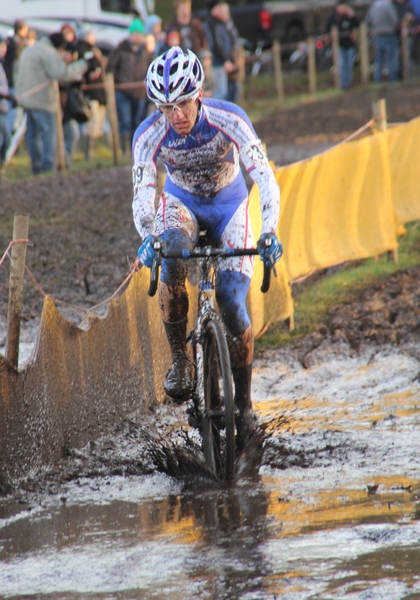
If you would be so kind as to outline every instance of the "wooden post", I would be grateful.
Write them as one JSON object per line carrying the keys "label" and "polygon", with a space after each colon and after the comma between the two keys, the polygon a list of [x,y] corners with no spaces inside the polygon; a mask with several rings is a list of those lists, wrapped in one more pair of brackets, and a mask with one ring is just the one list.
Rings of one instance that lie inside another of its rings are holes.
{"label": "wooden post", "polygon": [[242,106],[244,102],[244,93],[245,71],[245,49],[242,43],[238,45],[236,52],[237,54],[237,64],[239,71],[238,75],[239,79],[239,88],[238,103]]}
{"label": "wooden post", "polygon": [[362,21],[359,27],[359,49],[360,57],[361,79],[361,83],[364,85],[368,84],[370,79],[369,60],[368,28],[366,22]]}
{"label": "wooden post", "polygon": [[316,66],[315,45],[315,41],[313,36],[310,36],[307,41],[308,51],[308,70],[309,92],[311,95],[316,93]]}
{"label": "wooden post", "polygon": [[[11,264],[9,284],[9,299],[7,321],[6,346],[6,358],[13,366],[18,367],[19,351],[20,327],[22,303],[23,291],[23,283],[25,268],[27,242],[20,242],[13,245],[11,251]],[[13,236],[13,240],[24,240],[28,238],[29,222],[29,215],[26,213],[16,213],[14,217]]]}
{"label": "wooden post", "polygon": [[402,21],[401,28],[401,44],[402,78],[403,82],[409,78],[410,63],[409,40],[409,22],[407,16],[405,16]]}
{"label": "wooden post", "polygon": [[119,141],[118,120],[116,107],[115,92],[114,78],[112,73],[106,73],[105,80],[105,84],[107,104],[107,112],[112,135],[113,157],[114,164],[116,167],[119,163]]}
{"label": "wooden post", "polygon": [[57,98],[57,102],[55,115],[56,121],[57,147],[57,166],[58,170],[65,173],[66,171],[65,149],[64,142],[64,137],[62,121],[62,112],[60,98],[59,84],[57,80],[53,80],[53,85],[55,89],[55,93]]}
{"label": "wooden post", "polygon": [[333,25],[331,29],[331,37],[333,60],[333,69],[334,85],[336,89],[340,89],[340,62],[339,39],[339,31],[337,26]]}
{"label": "wooden post", "polygon": [[[379,101],[373,103],[372,108],[373,117],[375,120],[374,130],[378,132],[386,132],[387,128],[387,120],[386,103],[384,99],[380,99]],[[394,261],[394,263],[398,263],[398,249],[393,249],[387,253],[389,259]]]}
{"label": "wooden post", "polygon": [[374,120],[375,118],[374,130],[378,132],[383,132],[387,130],[387,122],[386,103],[384,99],[380,99],[380,100],[372,104],[372,113]]}
{"label": "wooden post", "polygon": [[275,86],[278,97],[278,101],[279,107],[282,107],[284,103],[284,90],[282,70],[281,57],[281,46],[279,40],[275,39],[273,43],[272,48],[273,62],[274,68],[275,82]]}

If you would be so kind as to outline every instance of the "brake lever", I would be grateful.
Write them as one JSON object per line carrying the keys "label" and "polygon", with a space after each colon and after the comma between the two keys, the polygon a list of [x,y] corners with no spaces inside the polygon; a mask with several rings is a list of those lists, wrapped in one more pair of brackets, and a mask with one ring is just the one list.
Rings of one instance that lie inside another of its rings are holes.
{"label": "brake lever", "polygon": [[152,267],[150,271],[150,280],[148,292],[148,296],[152,297],[156,294],[158,283],[159,273],[159,269],[161,262],[160,255],[162,246],[160,240],[156,240],[153,245],[154,250],[158,253],[158,258],[153,259]]}

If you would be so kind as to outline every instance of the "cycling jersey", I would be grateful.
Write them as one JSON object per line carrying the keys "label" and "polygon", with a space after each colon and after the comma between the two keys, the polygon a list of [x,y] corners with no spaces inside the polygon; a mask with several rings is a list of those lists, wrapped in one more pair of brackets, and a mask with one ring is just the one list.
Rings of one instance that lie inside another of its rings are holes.
{"label": "cycling jersey", "polygon": [[278,222],[280,193],[273,172],[260,142],[246,113],[237,105],[221,100],[203,99],[192,131],[184,137],[175,132],[163,114],[157,111],[148,117],[136,130],[133,142],[133,212],[135,225],[142,239],[155,232],[155,216],[156,162],[158,158],[166,165],[167,175],[163,192],[178,199],[194,213],[198,206],[202,215],[218,211],[221,221],[227,223],[247,196],[246,184],[239,165],[240,158],[251,178],[259,185],[262,220],[262,233],[276,232]]}

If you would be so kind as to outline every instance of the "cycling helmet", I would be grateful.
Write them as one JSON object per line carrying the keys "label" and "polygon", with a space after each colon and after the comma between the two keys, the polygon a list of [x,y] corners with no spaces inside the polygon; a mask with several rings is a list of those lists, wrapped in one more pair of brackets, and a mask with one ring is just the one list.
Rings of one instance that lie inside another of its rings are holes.
{"label": "cycling helmet", "polygon": [[148,97],[157,104],[174,103],[184,100],[196,97],[202,87],[204,80],[204,70],[197,56],[189,49],[185,52],[178,46],[174,46],[153,61],[149,66],[146,77],[146,89]]}

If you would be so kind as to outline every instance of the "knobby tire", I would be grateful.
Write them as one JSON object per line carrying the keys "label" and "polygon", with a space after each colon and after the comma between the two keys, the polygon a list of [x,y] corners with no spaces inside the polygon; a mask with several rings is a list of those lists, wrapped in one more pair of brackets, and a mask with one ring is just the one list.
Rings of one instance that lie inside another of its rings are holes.
{"label": "knobby tire", "polygon": [[202,424],[203,450],[207,466],[219,478],[229,481],[234,479],[235,449],[235,422],[233,386],[229,353],[224,326],[216,320],[209,320],[206,325],[203,343],[204,391],[204,412]]}

